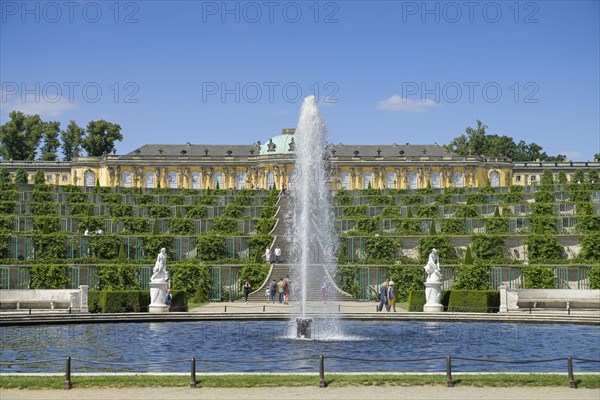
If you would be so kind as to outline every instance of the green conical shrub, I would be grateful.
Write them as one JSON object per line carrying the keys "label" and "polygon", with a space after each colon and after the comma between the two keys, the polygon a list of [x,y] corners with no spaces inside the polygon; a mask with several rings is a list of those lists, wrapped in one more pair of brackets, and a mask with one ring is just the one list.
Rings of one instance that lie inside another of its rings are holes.
{"label": "green conical shrub", "polygon": [[435,225],[435,221],[436,220],[432,219],[430,225],[430,235],[437,235],[437,233]]}
{"label": "green conical shrub", "polygon": [[496,206],[495,209],[494,213],[494,217],[500,217],[500,214],[498,206]]}
{"label": "green conical shrub", "polygon": [[124,245],[122,242],[120,245],[118,257],[118,263],[121,264],[125,264],[126,260],[125,250]]}
{"label": "green conical shrub", "polygon": [[472,254],[470,248],[470,246],[467,246],[465,255],[464,264],[465,265],[473,265],[473,259]]}

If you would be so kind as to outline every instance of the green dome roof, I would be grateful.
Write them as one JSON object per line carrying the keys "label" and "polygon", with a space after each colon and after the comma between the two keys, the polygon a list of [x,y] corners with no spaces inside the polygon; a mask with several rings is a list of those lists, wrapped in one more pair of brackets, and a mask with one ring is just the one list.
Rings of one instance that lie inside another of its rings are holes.
{"label": "green dome roof", "polygon": [[[273,137],[260,145],[260,155],[270,155],[291,154],[295,154],[294,147],[294,137],[293,133],[286,133]],[[288,132],[292,130],[283,130]]]}

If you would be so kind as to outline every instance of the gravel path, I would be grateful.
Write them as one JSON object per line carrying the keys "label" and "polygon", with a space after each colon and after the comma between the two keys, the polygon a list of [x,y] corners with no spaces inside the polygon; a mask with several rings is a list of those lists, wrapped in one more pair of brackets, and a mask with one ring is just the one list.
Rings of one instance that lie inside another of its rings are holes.
{"label": "gravel path", "polygon": [[540,388],[524,387],[496,388],[461,387],[447,388],[442,386],[412,387],[350,387],[321,389],[314,387],[269,388],[246,388],[242,389],[226,388],[138,388],[116,389],[73,389],[69,391],[57,390],[34,390],[0,389],[1,400],[54,400],[83,399],[87,400],[164,399],[174,400],[185,399],[242,399],[246,400],[278,398],[285,399],[341,399],[345,400],[356,399],[389,399],[464,400],[472,399],[501,400],[566,400],[570,399],[583,400],[600,400],[600,389],[572,389],[564,387],[544,387]]}

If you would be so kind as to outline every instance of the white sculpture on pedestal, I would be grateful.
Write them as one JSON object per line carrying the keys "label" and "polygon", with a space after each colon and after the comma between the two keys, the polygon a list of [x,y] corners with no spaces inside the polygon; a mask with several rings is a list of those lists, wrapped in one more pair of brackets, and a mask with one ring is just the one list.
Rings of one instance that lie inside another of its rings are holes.
{"label": "white sculpture on pedestal", "polygon": [[150,289],[151,303],[149,306],[149,313],[162,313],[167,311],[168,307],[165,301],[169,276],[166,267],[166,249],[162,248],[159,253],[153,270],[153,275],[151,276]]}
{"label": "white sculpture on pedestal", "polygon": [[437,249],[433,248],[429,256],[428,262],[424,269],[428,276],[425,283],[425,291],[426,303],[423,308],[423,312],[443,312],[443,306],[441,303],[441,287],[443,283],[442,278],[442,273],[439,264],[439,257]]}

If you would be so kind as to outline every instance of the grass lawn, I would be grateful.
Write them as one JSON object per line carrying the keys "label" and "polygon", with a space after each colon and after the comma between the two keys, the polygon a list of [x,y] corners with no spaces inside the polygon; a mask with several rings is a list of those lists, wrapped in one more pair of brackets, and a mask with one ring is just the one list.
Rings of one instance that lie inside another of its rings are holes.
{"label": "grass lawn", "polygon": [[[569,387],[566,374],[506,374],[468,375],[454,374],[453,379],[454,386],[499,387],[522,386],[537,387]],[[316,375],[243,375],[203,376],[197,375],[197,387],[270,387],[293,386],[319,386],[319,380]],[[329,387],[367,386],[446,386],[445,375],[343,375],[329,374],[324,377]],[[128,376],[110,376],[94,377],[73,375],[71,379],[73,387],[84,388],[108,387],[113,388],[144,387],[189,387],[190,376],[148,376],[144,375]],[[0,376],[0,388],[39,389],[62,389],[64,385],[64,377],[22,377]],[[575,380],[579,388],[600,388],[600,375],[576,375]]]}

